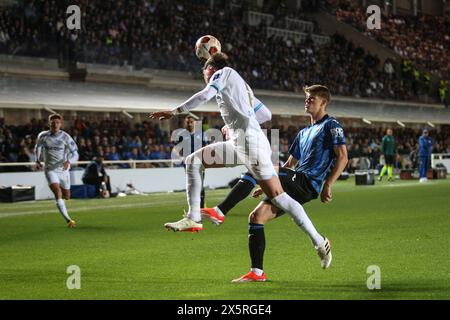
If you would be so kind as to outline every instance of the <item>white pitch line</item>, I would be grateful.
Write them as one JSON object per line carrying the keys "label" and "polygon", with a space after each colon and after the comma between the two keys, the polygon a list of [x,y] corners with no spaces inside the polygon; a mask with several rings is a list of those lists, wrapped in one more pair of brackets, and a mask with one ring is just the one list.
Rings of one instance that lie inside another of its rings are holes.
{"label": "white pitch line", "polygon": [[[103,205],[99,206],[86,206],[69,208],[71,212],[80,212],[94,210],[101,210],[99,211],[105,210],[129,208],[139,208],[161,206],[169,204],[167,201],[150,201],[152,202],[137,203],[139,204],[134,203],[124,204],[116,204],[107,206]],[[43,214],[56,213],[56,207],[55,209],[44,211],[25,211],[0,213],[0,219],[8,217],[28,215]],[[186,200],[184,198],[175,201],[171,201],[170,204],[177,204],[181,205],[186,204]],[[215,196],[217,197],[209,197],[209,199],[222,199],[222,197]]]}

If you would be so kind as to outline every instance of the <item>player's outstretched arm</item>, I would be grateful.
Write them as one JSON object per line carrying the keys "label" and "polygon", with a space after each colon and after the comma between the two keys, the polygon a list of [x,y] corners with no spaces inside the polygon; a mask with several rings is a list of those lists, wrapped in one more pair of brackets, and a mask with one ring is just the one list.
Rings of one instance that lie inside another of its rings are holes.
{"label": "player's outstretched arm", "polygon": [[198,92],[182,104],[175,108],[175,109],[149,113],[149,118],[153,119],[164,120],[169,119],[178,114],[189,111],[209,101],[216,95],[217,91],[218,90],[208,84],[202,91]]}
{"label": "player's outstretched arm", "polygon": [[346,145],[340,145],[334,146],[334,150],[336,157],[336,161],[334,166],[332,170],[324,184],[320,197],[322,202],[328,202],[332,200],[332,194],[331,190],[332,186],[339,177],[345,168],[348,162],[348,158]]}

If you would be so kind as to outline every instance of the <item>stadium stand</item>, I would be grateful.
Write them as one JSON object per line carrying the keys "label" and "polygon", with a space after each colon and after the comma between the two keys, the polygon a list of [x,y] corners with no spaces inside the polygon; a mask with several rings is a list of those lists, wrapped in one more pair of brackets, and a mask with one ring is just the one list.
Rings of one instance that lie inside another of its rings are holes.
{"label": "stadium stand", "polygon": [[[80,1],[79,5],[87,13],[82,32],[69,32],[64,27],[64,17],[57,13],[62,11],[65,2],[47,1],[37,2],[28,0],[0,13],[0,53],[57,58],[61,67],[67,67],[75,61],[131,66],[135,69],[149,68],[186,71],[197,74],[201,65],[192,53],[192,44],[201,34],[200,30],[207,30],[221,39],[224,51],[229,53],[234,62],[253,87],[259,88],[300,92],[304,85],[320,81],[328,83],[332,91],[340,95],[401,100],[420,100],[422,96],[409,76],[396,71],[401,67],[393,61],[386,70],[377,58],[339,36],[327,37],[321,36],[316,24],[305,20],[303,13],[288,13],[279,10],[271,14],[264,14],[272,18],[250,24],[248,8],[244,5],[217,2],[218,11],[213,15],[208,1],[198,1],[159,2],[137,1],[133,7],[127,7],[126,1],[104,1],[100,4],[89,1]],[[425,93],[426,101],[438,101],[438,95],[430,97]],[[270,1],[264,10],[271,10]],[[301,42],[294,41],[296,36],[300,36]],[[306,2],[306,9],[314,6]],[[199,28],[188,28],[194,24]]]}
{"label": "stadium stand", "polygon": [[[448,16],[442,16],[425,14],[409,15],[394,14],[385,10],[381,12],[383,24],[383,28],[370,30],[366,26],[367,15],[364,8],[355,1],[341,0],[326,0],[327,10],[339,20],[352,26],[366,36],[378,42],[391,49],[402,58],[401,69],[402,76],[412,87],[414,95],[428,94],[436,98],[447,106],[449,102],[448,89],[448,81],[450,77],[450,65],[448,61],[448,52],[450,48],[450,20]],[[430,81],[433,75],[437,77],[438,81]]]}
{"label": "stadium stand", "polygon": [[[446,17],[421,14],[417,16],[413,16],[397,15],[382,13],[383,28],[371,30],[364,28],[366,19],[366,14],[363,8],[353,1],[343,0],[329,0],[330,7],[338,19],[350,24],[368,36],[384,44],[392,49],[404,58],[410,60],[442,78],[450,78],[450,68],[448,61],[447,53],[450,48],[450,20]],[[444,34],[435,31],[440,29]]]}

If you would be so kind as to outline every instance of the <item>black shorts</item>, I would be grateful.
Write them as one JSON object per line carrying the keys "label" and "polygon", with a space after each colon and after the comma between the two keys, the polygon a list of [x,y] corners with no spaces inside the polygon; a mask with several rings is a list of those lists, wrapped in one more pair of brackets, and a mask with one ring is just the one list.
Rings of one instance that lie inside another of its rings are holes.
{"label": "black shorts", "polygon": [[395,156],[393,155],[384,155],[386,165],[394,165],[395,161]]}
{"label": "black shorts", "polygon": [[[288,195],[301,204],[307,203],[311,200],[316,199],[318,195],[311,185],[307,177],[303,173],[292,170],[286,168],[280,167],[279,172],[279,177],[282,186],[284,190]],[[266,196],[263,200],[264,202],[271,203],[270,199]],[[285,213],[280,210],[278,213],[279,216]]]}

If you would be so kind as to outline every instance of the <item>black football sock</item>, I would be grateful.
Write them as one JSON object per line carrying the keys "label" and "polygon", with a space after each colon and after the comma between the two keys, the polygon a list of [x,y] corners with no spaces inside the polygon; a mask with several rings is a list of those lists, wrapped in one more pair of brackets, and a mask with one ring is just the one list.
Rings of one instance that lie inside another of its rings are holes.
{"label": "black football sock", "polygon": [[249,249],[251,260],[251,268],[257,268],[263,270],[263,259],[265,248],[265,242],[264,225],[260,224],[249,223]]}
{"label": "black football sock", "polygon": [[205,189],[202,187],[200,199],[201,199],[200,208],[204,208],[205,206]]}
{"label": "black football sock", "polygon": [[241,201],[245,199],[252,191],[256,184],[256,180],[248,173],[240,179],[232,189],[223,202],[218,205],[218,207],[224,215],[225,215]]}

